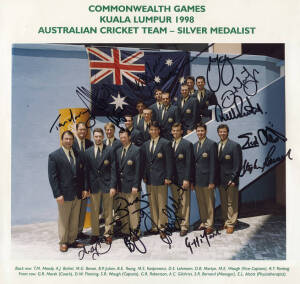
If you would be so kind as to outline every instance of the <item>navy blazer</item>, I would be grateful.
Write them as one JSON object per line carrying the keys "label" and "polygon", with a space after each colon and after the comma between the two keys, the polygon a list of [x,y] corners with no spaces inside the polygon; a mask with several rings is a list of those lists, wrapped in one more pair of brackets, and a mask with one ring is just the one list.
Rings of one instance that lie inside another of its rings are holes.
{"label": "navy blazer", "polygon": [[229,181],[235,182],[238,186],[239,182],[239,177],[242,166],[242,152],[240,144],[228,139],[228,140],[224,148],[223,147],[222,153],[220,157],[218,157],[218,164],[219,176],[218,185],[221,185],[225,187],[227,186]]}
{"label": "navy blazer", "polygon": [[[112,147],[114,152],[120,147],[122,146],[122,144],[119,139],[118,139],[114,137],[114,139],[113,143],[111,147]],[[107,147],[106,143],[107,139],[104,139],[103,141],[103,145],[104,143]]]}
{"label": "navy blazer", "polygon": [[137,124],[137,119],[139,114],[133,117],[133,124],[134,128],[136,128],[140,129],[140,127],[144,125],[144,120],[143,116],[139,121],[139,124]]}
{"label": "navy blazer", "polygon": [[202,147],[197,150],[199,142],[195,143],[193,149],[194,147],[195,165],[195,175],[194,180],[195,185],[202,187],[206,187],[210,184],[216,184],[217,170],[217,143],[211,140],[206,137]]}
{"label": "navy blazer", "polygon": [[160,137],[157,144],[153,155],[150,154],[150,140],[146,141],[141,148],[142,150],[142,158],[143,164],[142,169],[144,170],[143,174],[144,180],[145,178],[148,185],[155,185],[153,186],[163,185],[166,178],[172,180],[173,164],[173,156],[172,151],[171,142],[161,137]]}
{"label": "navy blazer", "polygon": [[148,127],[145,131],[144,128],[144,122],[143,125],[137,130],[140,130],[141,133],[143,138],[143,143],[149,140],[150,138],[149,129]]}
{"label": "navy blazer", "polygon": [[176,149],[176,151],[175,152],[173,148],[174,162],[175,160],[174,166],[174,170],[173,175],[172,182],[180,187],[182,186],[183,182],[183,180],[192,181],[192,169],[194,157],[193,156],[193,146],[191,142],[187,140],[182,138]]}
{"label": "navy blazer", "polygon": [[155,102],[155,103],[149,106],[148,108],[152,110],[152,121],[158,121],[159,117],[159,110],[157,106],[157,102]]}
{"label": "navy blazer", "polygon": [[182,125],[184,133],[184,135],[186,134],[187,130],[194,130],[198,121],[199,121],[198,108],[198,103],[196,99],[192,97],[189,97],[182,108],[181,106],[182,100],[178,100],[177,102],[177,106],[179,111],[180,118]]}
{"label": "navy blazer", "polygon": [[83,167],[83,163],[78,153],[73,151],[75,156],[76,166],[76,171],[75,176],[72,170],[71,165],[63,149],[59,147],[59,149],[49,154],[48,161],[48,176],[51,187],[53,192],[54,198],[61,196],[63,196],[65,201],[70,201],[74,200],[75,196],[81,199],[81,193],[83,189],[82,179],[78,178],[82,175]]}
{"label": "navy blazer", "polygon": [[100,191],[105,193],[109,192],[111,188],[116,188],[116,172],[114,152],[112,147],[107,146],[103,143],[103,148],[99,163],[97,161],[95,157],[94,147],[90,147],[84,154],[85,158],[85,165],[84,169],[85,177],[85,190],[89,190],[93,193],[97,193]]}
{"label": "navy blazer", "polygon": [[[76,150],[79,154],[80,151],[79,144],[78,145],[78,141],[74,136],[74,142],[72,147],[75,152]],[[94,144],[91,140],[87,139],[85,139],[85,151],[90,147],[94,145]]]}
{"label": "navy blazer", "polygon": [[198,97],[197,98],[198,90],[196,93],[195,92],[193,96],[198,102],[198,111],[199,115],[202,115],[211,118],[212,116],[212,110],[209,110],[208,107],[209,106],[218,104],[217,99],[215,93],[210,91],[206,89],[204,89],[204,95],[203,99],[199,102]]}
{"label": "navy blazer", "polygon": [[159,112],[159,121],[161,128],[161,136],[171,141],[173,138],[171,131],[172,129],[172,125],[177,122],[180,122],[180,118],[179,113],[177,106],[171,105],[170,105],[168,109],[164,114],[163,120],[162,117],[162,111]]}
{"label": "navy blazer", "polygon": [[121,163],[121,158],[123,147],[120,147],[116,152],[116,165],[117,179],[118,189],[120,192],[131,193],[132,191],[132,187],[136,187],[136,188],[140,189],[141,185],[141,172],[140,174],[141,169],[140,148],[135,145],[131,144],[122,162]]}

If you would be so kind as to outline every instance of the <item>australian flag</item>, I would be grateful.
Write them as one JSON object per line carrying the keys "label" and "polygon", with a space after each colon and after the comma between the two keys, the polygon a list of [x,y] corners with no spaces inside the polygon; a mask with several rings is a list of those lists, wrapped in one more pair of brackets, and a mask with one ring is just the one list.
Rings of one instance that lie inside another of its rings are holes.
{"label": "australian flag", "polygon": [[88,47],[87,51],[89,59],[90,74],[92,98],[92,114],[95,116],[103,116],[112,115],[121,117],[127,114],[136,114],[136,105],[138,101],[143,101],[147,107],[155,102],[154,95],[154,90],[158,88],[165,92],[169,92],[172,99],[176,96],[185,77],[190,74],[190,60],[188,52],[152,51],[125,49],[114,47]]}

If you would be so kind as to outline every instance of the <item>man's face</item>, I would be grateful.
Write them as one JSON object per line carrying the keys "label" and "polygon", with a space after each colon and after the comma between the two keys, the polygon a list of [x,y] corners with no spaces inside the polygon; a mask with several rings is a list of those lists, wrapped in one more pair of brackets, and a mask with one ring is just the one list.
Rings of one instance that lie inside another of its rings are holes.
{"label": "man's face", "polygon": [[73,140],[73,136],[67,133],[63,136],[62,143],[62,144],[66,149],[70,150],[69,149],[72,147],[74,139]]}
{"label": "man's face", "polygon": [[143,103],[139,103],[138,105],[137,103],[136,109],[138,110],[139,114],[142,114],[144,109],[145,109],[145,105]]}
{"label": "man's face", "polygon": [[132,117],[125,116],[126,121],[125,122],[125,126],[127,129],[131,129],[133,126],[133,121]]}
{"label": "man's face", "polygon": [[182,86],[181,87],[181,94],[183,98],[187,98],[189,94],[188,86],[186,85]]}
{"label": "man's face", "polygon": [[228,132],[226,128],[221,128],[218,130],[218,134],[219,136],[221,141],[225,141],[228,137]]}
{"label": "man's face", "polygon": [[114,137],[114,134],[115,130],[111,127],[106,127],[105,130],[106,135],[108,139],[110,139]]}
{"label": "man's face", "polygon": [[183,133],[183,131],[180,126],[178,127],[172,127],[172,134],[175,140],[179,139],[182,135]]}
{"label": "man's face", "polygon": [[160,129],[157,127],[151,126],[149,130],[149,133],[151,137],[151,139],[154,139],[158,137],[160,133]]}
{"label": "man's face", "polygon": [[196,84],[199,90],[203,90],[205,85],[205,81],[201,78],[199,79],[197,79]]}
{"label": "man's face", "polygon": [[206,131],[204,127],[199,127],[196,129],[196,133],[199,139],[200,140],[204,139],[206,137],[207,129]]}
{"label": "man's face", "polygon": [[78,138],[82,140],[83,138],[84,140],[87,134],[87,129],[85,125],[83,124],[79,124],[78,129],[76,131]]}
{"label": "man's face", "polygon": [[187,81],[186,82],[189,90],[193,90],[194,88],[194,81],[191,79],[187,79]]}
{"label": "man's face", "polygon": [[148,109],[146,111],[146,108],[143,112],[143,116],[145,121],[147,122],[151,121],[152,115],[152,111]]}
{"label": "man's face", "polygon": [[104,135],[100,132],[94,132],[94,141],[96,145],[101,145],[103,143]]}
{"label": "man's face", "polygon": [[119,138],[120,136],[120,140],[123,146],[126,147],[130,142],[130,136],[128,136],[128,133],[124,132],[125,133],[120,133]]}
{"label": "man's face", "polygon": [[168,106],[170,103],[170,97],[168,93],[163,93],[162,96],[162,102],[164,106]]}
{"label": "man's face", "polygon": [[155,96],[155,98],[157,102],[161,102],[162,96],[162,91],[158,90],[160,91],[156,91]]}

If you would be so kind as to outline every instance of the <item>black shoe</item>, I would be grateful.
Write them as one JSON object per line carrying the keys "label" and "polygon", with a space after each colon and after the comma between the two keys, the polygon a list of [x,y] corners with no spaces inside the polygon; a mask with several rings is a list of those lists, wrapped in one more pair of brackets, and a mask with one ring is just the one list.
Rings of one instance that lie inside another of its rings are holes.
{"label": "black shoe", "polygon": [[76,241],[68,245],[69,248],[83,248],[85,245],[82,243]]}
{"label": "black shoe", "polygon": [[89,245],[93,245],[95,243],[99,241],[99,236],[91,236],[91,237],[88,243]]}
{"label": "black shoe", "polygon": [[157,235],[159,232],[152,229],[151,230],[144,232],[144,236],[151,235]]}
{"label": "black shoe", "polygon": [[79,239],[83,240],[88,239],[89,239],[89,235],[86,234],[82,232],[81,232],[79,233],[78,234],[76,239],[78,240]]}

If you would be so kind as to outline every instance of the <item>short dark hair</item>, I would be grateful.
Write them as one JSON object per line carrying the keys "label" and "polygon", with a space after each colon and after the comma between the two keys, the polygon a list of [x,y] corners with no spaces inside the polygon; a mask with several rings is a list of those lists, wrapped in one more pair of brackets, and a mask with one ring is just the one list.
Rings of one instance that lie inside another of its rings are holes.
{"label": "short dark hair", "polygon": [[227,124],[221,124],[217,127],[217,132],[220,130],[218,129],[225,128],[227,129],[227,132],[229,132],[229,128]]}
{"label": "short dark hair", "polygon": [[74,140],[74,134],[69,130],[67,130],[63,132],[61,136],[61,140],[63,140],[64,136],[67,134],[72,136]]}
{"label": "short dark hair", "polygon": [[119,130],[119,135],[123,133],[127,133],[129,135],[127,136],[131,136],[131,131],[130,130],[125,128],[126,129],[122,128]]}
{"label": "short dark hair", "polygon": [[197,76],[196,78],[196,82],[198,79],[201,79],[205,82],[206,81],[204,76]]}
{"label": "short dark hair", "polygon": [[154,90],[154,96],[158,91],[162,92],[162,90],[158,88],[157,88],[155,89]]}
{"label": "short dark hair", "polygon": [[76,130],[78,130],[79,126],[82,125],[84,125],[87,129],[86,123],[82,122],[78,122],[76,125]]}
{"label": "short dark hair", "polygon": [[104,132],[103,129],[99,128],[95,128],[93,131],[93,136],[95,132],[99,132],[100,133],[104,136]]}
{"label": "short dark hair", "polygon": [[177,122],[173,124],[172,127],[173,128],[177,127],[181,127],[182,130],[182,124]]}
{"label": "short dark hair", "polygon": [[141,101],[137,101],[136,106],[139,104],[144,104],[142,105],[146,106],[144,102],[140,100]]}
{"label": "short dark hair", "polygon": [[200,122],[196,124],[196,129],[199,128],[205,128],[203,129],[207,130],[207,127],[205,123],[201,122]]}
{"label": "short dark hair", "polygon": [[154,127],[159,129],[160,131],[160,125],[158,121],[153,121],[150,123],[150,127],[148,128]]}
{"label": "short dark hair", "polygon": [[186,86],[187,87],[189,86],[185,83],[184,83],[180,85],[182,86],[180,87]]}
{"label": "short dark hair", "polygon": [[194,83],[195,81],[195,80],[194,76],[188,76],[186,79],[186,81],[189,79],[193,81]]}
{"label": "short dark hair", "polygon": [[170,93],[168,92],[163,92],[162,95],[163,95],[167,94],[169,97],[170,99]]}
{"label": "short dark hair", "polygon": [[128,114],[124,115],[124,118],[129,117],[132,119],[133,119],[133,116],[131,114]]}

